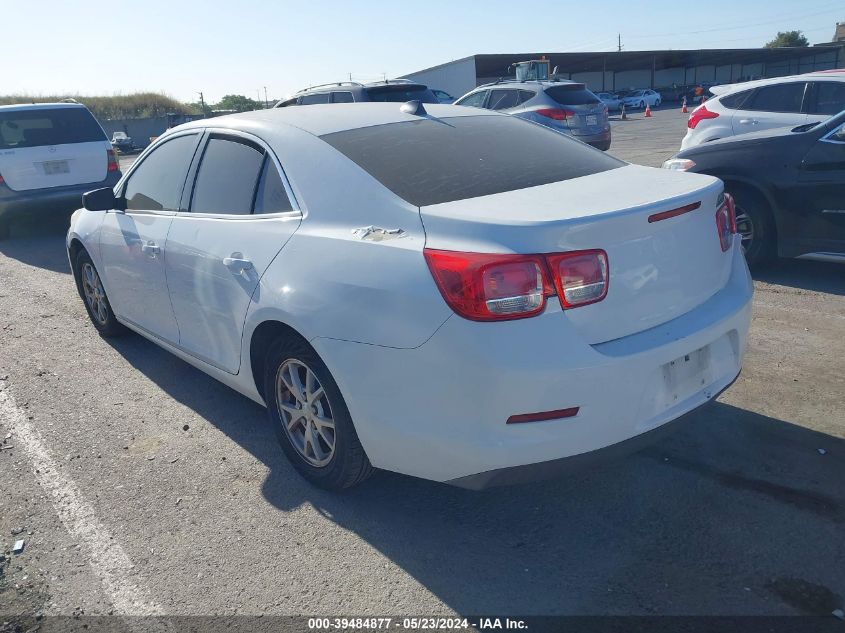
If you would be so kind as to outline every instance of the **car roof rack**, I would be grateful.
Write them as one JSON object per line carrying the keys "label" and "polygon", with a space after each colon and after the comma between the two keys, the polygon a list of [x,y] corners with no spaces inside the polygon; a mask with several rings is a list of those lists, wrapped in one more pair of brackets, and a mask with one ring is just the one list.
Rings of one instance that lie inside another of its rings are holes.
{"label": "car roof rack", "polygon": [[361,83],[353,81],[342,81],[340,82],[333,82],[311,86],[300,90],[295,93],[297,95],[312,90],[320,88],[331,87],[353,86],[358,87],[362,87],[365,85]]}

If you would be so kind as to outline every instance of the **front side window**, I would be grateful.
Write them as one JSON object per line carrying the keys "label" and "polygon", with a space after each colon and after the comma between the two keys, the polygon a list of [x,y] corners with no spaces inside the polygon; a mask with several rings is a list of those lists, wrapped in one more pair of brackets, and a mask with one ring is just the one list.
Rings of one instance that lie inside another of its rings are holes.
{"label": "front side window", "polygon": [[512,116],[488,115],[449,117],[434,121],[426,119],[379,125],[326,134],[319,137],[360,166],[388,189],[415,206],[423,206],[488,195],[576,178],[624,166],[624,162],[547,128]]}
{"label": "front side window", "polygon": [[827,138],[833,141],[842,142],[840,143],[845,143],[845,125],[841,125],[841,126],[828,136]]}
{"label": "front side window", "polygon": [[315,93],[317,94],[305,95],[300,98],[300,105],[326,104],[329,103],[329,93]]}
{"label": "front side window", "polygon": [[456,105],[472,107],[483,107],[488,91],[484,90],[471,94],[458,101]]}
{"label": "front side window", "polygon": [[813,103],[812,113],[817,114],[822,114],[833,115],[845,110],[845,82],[831,82],[814,82],[815,96]]}
{"label": "front side window", "polygon": [[178,211],[182,192],[189,166],[192,160],[197,140],[196,133],[177,137],[165,142],[151,151],[131,174],[124,189],[124,196],[127,202],[127,210],[155,210]]}
{"label": "front side window", "polygon": [[802,82],[794,82],[775,85],[765,86],[757,89],[749,104],[743,107],[744,110],[788,113],[800,113],[806,84]]}
{"label": "front side window", "polygon": [[519,103],[519,98],[518,91],[514,89],[508,89],[504,90],[490,90],[490,97],[487,108],[494,110],[502,110],[516,107]]}
{"label": "front side window", "polygon": [[251,213],[257,185],[264,161],[264,151],[259,147],[247,141],[228,137],[212,137],[208,142],[202,157],[197,176],[191,206],[191,212],[242,215]]}

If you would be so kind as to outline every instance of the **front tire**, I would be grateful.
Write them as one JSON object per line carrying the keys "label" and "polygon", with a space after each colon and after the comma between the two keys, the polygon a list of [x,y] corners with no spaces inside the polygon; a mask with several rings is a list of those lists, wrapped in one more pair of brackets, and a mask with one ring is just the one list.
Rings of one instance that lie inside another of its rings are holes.
{"label": "front tire", "polygon": [[268,350],[265,364],[264,391],[268,415],[283,451],[295,469],[313,485],[327,490],[338,491],[357,485],[372,474],[373,469],[359,440],[346,404],[337,385],[327,367],[307,342],[295,336],[289,336],[276,341]]}
{"label": "front tire", "polygon": [[763,196],[752,189],[745,187],[736,187],[729,190],[735,201],[737,231],[742,237],[742,247],[749,267],[762,267],[774,260],[777,253],[777,244],[776,231],[770,206]]}
{"label": "front tire", "polygon": [[88,253],[83,248],[77,255],[75,260],[74,275],[76,279],[77,287],[92,323],[102,337],[109,338],[124,334],[128,331],[122,324],[118,322],[110,305],[99,275]]}
{"label": "front tire", "polygon": [[641,101],[638,106],[641,109],[645,109],[645,102],[643,101]]}

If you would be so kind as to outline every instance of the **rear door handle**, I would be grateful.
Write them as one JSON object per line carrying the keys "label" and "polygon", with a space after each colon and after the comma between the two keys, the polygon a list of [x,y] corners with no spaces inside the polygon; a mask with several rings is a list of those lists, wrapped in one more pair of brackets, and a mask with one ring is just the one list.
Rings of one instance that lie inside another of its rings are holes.
{"label": "rear door handle", "polygon": [[755,119],[741,119],[740,122],[742,124],[750,124],[755,125],[759,123],[759,121]]}
{"label": "rear door handle", "polygon": [[161,252],[161,248],[156,244],[152,241],[145,242],[147,243],[142,243],[141,247],[141,251],[146,254],[150,256],[151,258],[155,258]]}
{"label": "rear door handle", "polygon": [[254,267],[253,263],[249,260],[244,258],[241,253],[233,253],[232,256],[223,258],[223,264],[233,272],[246,277],[247,272],[253,269]]}

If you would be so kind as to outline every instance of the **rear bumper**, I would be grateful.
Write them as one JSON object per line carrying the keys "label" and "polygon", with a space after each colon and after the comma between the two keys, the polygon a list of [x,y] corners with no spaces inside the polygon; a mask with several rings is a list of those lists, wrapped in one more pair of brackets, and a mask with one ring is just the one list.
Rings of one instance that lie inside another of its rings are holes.
{"label": "rear bumper", "polygon": [[46,213],[56,213],[72,211],[82,206],[81,198],[84,193],[100,188],[111,187],[115,186],[121,177],[121,171],[110,172],[104,181],[92,183],[86,183],[63,187],[17,191],[10,189],[6,184],[0,185],[0,219],[7,220],[22,217],[40,215]]}
{"label": "rear bumper", "polygon": [[[339,384],[367,454],[376,467],[443,482],[476,487],[558,471],[558,464],[542,464],[579,456],[637,438],[659,428],[712,400],[735,379],[741,368],[751,316],[752,283],[738,243],[734,243],[729,280],[719,292],[690,312],[649,330],[597,345],[586,344],[569,322],[567,315],[550,303],[543,314],[529,319],[481,324],[451,316],[426,343],[415,349],[396,349],[322,338],[311,341]],[[570,408],[580,407],[575,417],[520,424],[505,424],[509,416]],[[667,366],[688,356],[696,358],[706,357],[706,368],[697,372],[667,376]],[[498,471],[529,465],[533,467],[509,476]]]}

